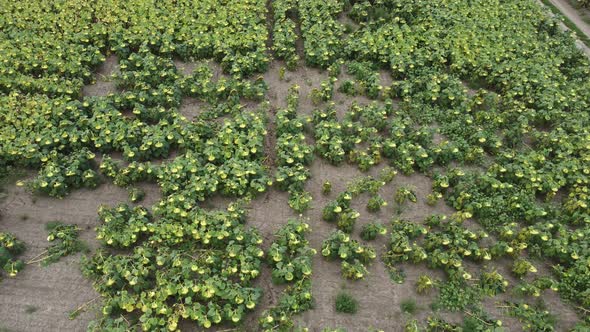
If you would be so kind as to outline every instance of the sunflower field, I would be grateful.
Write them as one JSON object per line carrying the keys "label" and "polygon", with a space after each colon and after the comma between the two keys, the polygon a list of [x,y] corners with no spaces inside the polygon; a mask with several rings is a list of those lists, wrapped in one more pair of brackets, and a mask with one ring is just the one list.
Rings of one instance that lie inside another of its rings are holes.
{"label": "sunflower field", "polygon": [[[534,0],[174,0],[20,1],[0,0],[0,177],[0,294],[8,294],[0,303],[0,330],[54,331],[85,328],[89,331],[434,331],[590,331],[590,60],[576,45],[575,37]],[[84,304],[65,293],[62,300],[76,315],[46,313],[15,314],[13,300],[30,279],[67,267],[88,284],[84,291],[95,300]],[[71,210],[57,213],[82,217],[51,229],[49,251],[72,240],[76,249],[38,255],[48,243],[26,230],[41,222],[49,222],[62,202],[74,202]],[[359,311],[350,318],[332,308],[341,288],[358,298]],[[91,94],[87,87],[109,85],[109,93]],[[92,194],[107,190],[123,190],[124,197]],[[104,76],[103,69],[112,61],[116,69]],[[54,314],[53,323],[37,315]],[[92,206],[91,219],[82,210]]]}

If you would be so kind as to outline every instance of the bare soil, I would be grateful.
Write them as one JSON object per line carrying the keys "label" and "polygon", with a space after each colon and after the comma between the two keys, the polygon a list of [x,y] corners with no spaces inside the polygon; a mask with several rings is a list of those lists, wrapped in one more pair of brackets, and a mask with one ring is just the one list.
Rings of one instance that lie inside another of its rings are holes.
{"label": "bare soil", "polygon": [[208,109],[209,105],[207,103],[195,98],[188,97],[183,99],[179,109],[179,113],[191,121],[197,117],[200,113]]}
{"label": "bare soil", "polygon": [[107,57],[105,62],[99,66],[96,70],[95,80],[94,84],[84,86],[82,90],[82,96],[106,96],[112,93],[116,93],[117,89],[113,79],[111,75],[119,73],[118,59],[115,55],[111,55]]}

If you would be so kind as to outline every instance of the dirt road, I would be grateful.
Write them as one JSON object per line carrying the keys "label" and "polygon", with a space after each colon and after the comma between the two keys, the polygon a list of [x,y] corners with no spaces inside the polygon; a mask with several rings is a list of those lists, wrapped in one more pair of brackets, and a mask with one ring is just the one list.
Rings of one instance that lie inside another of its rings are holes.
{"label": "dirt road", "polygon": [[[586,23],[582,18],[577,10],[570,5],[566,0],[549,0],[559,11],[579,28],[581,32],[585,34],[590,39],[590,24]],[[576,45],[590,58],[590,47],[579,40],[576,40]],[[538,3],[542,6],[547,7],[539,0]],[[563,23],[562,26],[565,29],[569,29]],[[548,9],[551,13],[550,9]]]}
{"label": "dirt road", "polygon": [[578,11],[574,8],[565,0],[548,0],[553,4],[560,10],[562,14],[571,20],[589,39],[590,37],[590,24],[586,23],[582,18]]}

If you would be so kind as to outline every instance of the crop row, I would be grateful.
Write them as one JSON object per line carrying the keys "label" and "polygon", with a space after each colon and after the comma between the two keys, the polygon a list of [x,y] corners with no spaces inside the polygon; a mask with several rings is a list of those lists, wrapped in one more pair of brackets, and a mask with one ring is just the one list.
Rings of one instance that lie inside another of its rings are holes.
{"label": "crop row", "polygon": [[287,288],[282,292],[277,305],[265,311],[260,319],[260,326],[264,331],[289,330],[295,327],[291,316],[313,308],[313,299],[311,286],[312,266],[312,258],[316,253],[315,249],[311,248],[305,234],[311,231],[307,223],[296,220],[291,220],[276,233],[275,238],[268,252],[268,260],[272,270],[272,278],[275,283],[288,283]]}
{"label": "crop row", "polygon": [[297,117],[297,112],[299,97],[299,86],[294,86],[289,89],[289,93],[287,97],[287,108],[278,111],[276,116],[277,154],[277,161],[276,182],[279,188],[289,192],[289,204],[295,211],[302,212],[310,207],[311,199],[311,194],[304,190],[304,186],[310,175],[308,167],[311,163],[313,159],[313,147],[307,144],[304,132],[304,122],[301,118]]}

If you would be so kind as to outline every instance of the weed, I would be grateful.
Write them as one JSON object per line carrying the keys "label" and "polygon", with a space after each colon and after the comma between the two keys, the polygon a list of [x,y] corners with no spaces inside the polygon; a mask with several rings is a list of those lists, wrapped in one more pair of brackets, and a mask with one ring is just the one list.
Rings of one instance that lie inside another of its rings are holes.
{"label": "weed", "polygon": [[337,296],[335,302],[335,307],[337,312],[351,314],[356,314],[358,307],[358,303],[356,299],[351,295],[347,292],[341,291]]}
{"label": "weed", "polygon": [[26,305],[25,307],[25,311],[27,314],[31,314],[37,311],[38,309],[39,308],[33,305]]}
{"label": "weed", "polygon": [[415,299],[405,299],[401,301],[400,306],[402,312],[412,315],[417,311],[418,307],[418,306]]}
{"label": "weed", "polygon": [[332,186],[330,182],[329,181],[325,181],[322,186],[322,192],[325,196],[326,195],[330,194],[332,190]]}

